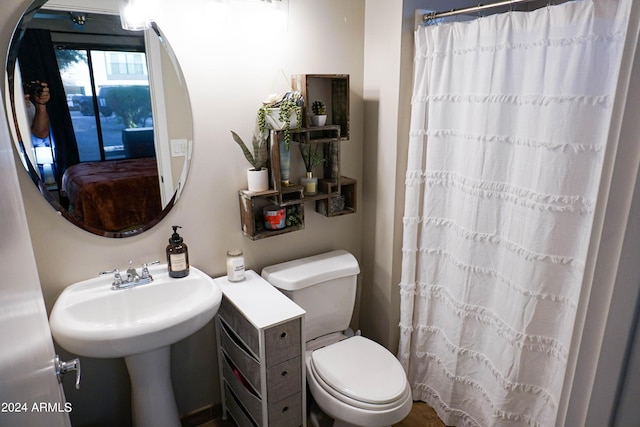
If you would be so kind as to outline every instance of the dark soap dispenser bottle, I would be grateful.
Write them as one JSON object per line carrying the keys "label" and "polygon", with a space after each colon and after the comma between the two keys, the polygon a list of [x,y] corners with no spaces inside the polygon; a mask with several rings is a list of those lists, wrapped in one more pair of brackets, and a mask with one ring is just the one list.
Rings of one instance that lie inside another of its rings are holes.
{"label": "dark soap dispenser bottle", "polygon": [[188,250],[187,245],[183,242],[183,238],[178,234],[177,229],[183,227],[177,226],[172,226],[173,230],[173,233],[169,240],[169,244],[166,248],[166,255],[167,259],[169,276],[175,278],[181,278],[189,275],[189,269]]}

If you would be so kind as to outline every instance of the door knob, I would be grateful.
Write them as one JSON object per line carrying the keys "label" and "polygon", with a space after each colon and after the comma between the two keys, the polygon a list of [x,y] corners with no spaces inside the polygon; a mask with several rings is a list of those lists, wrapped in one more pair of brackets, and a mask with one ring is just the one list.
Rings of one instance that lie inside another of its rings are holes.
{"label": "door knob", "polygon": [[75,388],[80,389],[81,369],[79,357],[66,362],[65,361],[61,361],[59,355],[55,355],[55,364],[56,374],[58,378],[59,383],[62,383],[63,376],[67,373],[71,371],[76,371],[75,384]]}

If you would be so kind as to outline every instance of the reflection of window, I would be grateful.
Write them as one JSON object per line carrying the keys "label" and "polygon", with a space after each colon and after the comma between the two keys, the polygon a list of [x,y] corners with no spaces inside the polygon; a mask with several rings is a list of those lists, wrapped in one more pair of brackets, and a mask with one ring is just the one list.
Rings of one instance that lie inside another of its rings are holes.
{"label": "reflection of window", "polygon": [[107,62],[106,60],[108,79],[137,79],[146,78],[146,67],[144,54],[133,52],[109,52],[107,55]]}
{"label": "reflection of window", "polygon": [[76,93],[70,96],[68,103],[79,155],[80,162],[109,160],[153,155],[153,124],[145,53],[141,52],[85,48],[69,49],[60,46],[55,50],[65,91]]}

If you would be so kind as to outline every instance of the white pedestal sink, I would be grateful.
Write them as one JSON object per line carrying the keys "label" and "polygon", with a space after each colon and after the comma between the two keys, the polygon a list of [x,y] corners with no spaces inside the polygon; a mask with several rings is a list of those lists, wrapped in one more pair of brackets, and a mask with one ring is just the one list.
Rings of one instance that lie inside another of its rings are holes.
{"label": "white pedestal sink", "polygon": [[124,357],[130,377],[132,389],[132,409],[135,427],[179,427],[180,423],[170,378],[170,345],[187,337],[206,325],[216,313],[221,302],[222,294],[218,286],[208,275],[191,266],[190,275],[184,278],[174,279],[168,276],[166,264],[149,267],[153,282],[128,289],[111,290],[112,276],[102,276],[74,284],[65,289],[55,303],[50,318],[52,334],[57,343],[70,352],[81,356],[101,358]]}

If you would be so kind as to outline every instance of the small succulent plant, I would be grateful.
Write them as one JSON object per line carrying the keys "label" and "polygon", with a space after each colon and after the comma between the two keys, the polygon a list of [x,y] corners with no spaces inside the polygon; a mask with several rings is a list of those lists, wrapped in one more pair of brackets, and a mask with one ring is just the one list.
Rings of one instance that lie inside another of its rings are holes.
{"label": "small succulent plant", "polygon": [[324,102],[325,101],[317,100],[319,101],[314,101],[312,104],[312,111],[314,115],[325,115],[326,113],[326,106]]}

